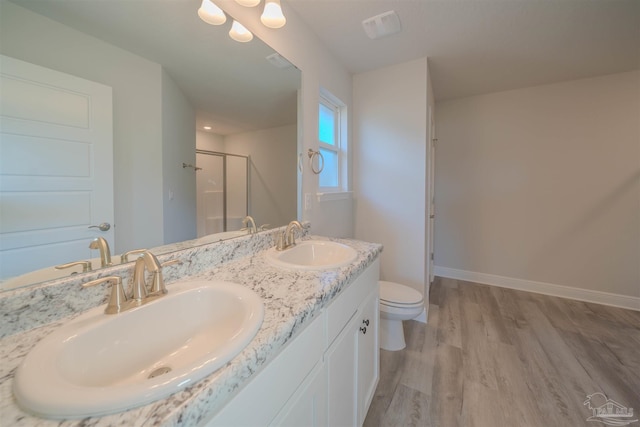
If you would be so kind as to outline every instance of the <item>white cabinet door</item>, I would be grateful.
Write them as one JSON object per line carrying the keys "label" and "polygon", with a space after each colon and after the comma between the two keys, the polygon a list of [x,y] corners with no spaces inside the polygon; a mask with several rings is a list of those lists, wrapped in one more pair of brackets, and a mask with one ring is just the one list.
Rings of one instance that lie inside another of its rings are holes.
{"label": "white cabinet door", "polygon": [[358,370],[358,425],[363,425],[367,412],[376,389],[379,377],[379,334],[378,330],[379,320],[379,301],[378,292],[372,292],[363,304],[359,312],[360,324],[359,322],[358,348],[357,352],[358,356],[357,366]]}
{"label": "white cabinet door", "polygon": [[327,422],[327,384],[326,365],[320,362],[308,376],[289,401],[270,425],[284,427],[323,427],[329,425]]}
{"label": "white cabinet door", "polygon": [[358,426],[357,401],[357,374],[358,344],[359,332],[358,327],[360,319],[356,314],[344,329],[327,352],[328,386],[328,426],[335,427]]}

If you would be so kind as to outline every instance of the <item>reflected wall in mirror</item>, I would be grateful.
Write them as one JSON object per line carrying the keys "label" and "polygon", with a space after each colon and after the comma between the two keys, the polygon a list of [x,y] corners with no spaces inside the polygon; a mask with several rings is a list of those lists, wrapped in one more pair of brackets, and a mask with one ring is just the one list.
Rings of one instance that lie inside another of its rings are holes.
{"label": "reflected wall in mirror", "polygon": [[[56,249],[46,250],[47,256],[32,256],[32,269],[97,257],[98,253],[87,248],[92,238],[105,236],[114,254],[147,247],[159,253],[217,240],[198,235],[196,172],[193,168],[182,168],[183,163],[197,166],[196,149],[248,157],[247,213],[255,218],[257,225],[281,226],[297,216],[297,94],[300,84],[300,72],[294,66],[276,67],[266,58],[277,53],[255,37],[250,43],[238,43],[228,38],[226,25],[217,27],[206,24],[197,17],[198,1],[186,0],[154,3],[125,0],[102,0],[58,2],[47,0],[0,0],[0,54],[103,85],[112,90],[113,198],[113,238],[87,226],[94,224],[84,215],[63,226],[79,235],[72,239],[84,251],[73,259],[59,258]],[[0,251],[6,251],[11,240],[5,234],[0,239]],[[223,238],[239,235],[229,227]],[[3,178],[0,191],[6,192]],[[6,176],[4,162],[0,174]]]}

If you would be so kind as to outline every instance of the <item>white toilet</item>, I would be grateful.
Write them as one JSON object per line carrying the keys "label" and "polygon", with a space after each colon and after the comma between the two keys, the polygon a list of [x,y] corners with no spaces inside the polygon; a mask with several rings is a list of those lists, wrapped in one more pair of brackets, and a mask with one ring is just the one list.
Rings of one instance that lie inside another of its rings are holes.
{"label": "white toilet", "polygon": [[379,281],[380,297],[380,348],[393,351],[400,350],[406,347],[404,336],[402,321],[412,319],[420,315],[424,309],[423,300],[423,295],[413,288],[393,282]]}

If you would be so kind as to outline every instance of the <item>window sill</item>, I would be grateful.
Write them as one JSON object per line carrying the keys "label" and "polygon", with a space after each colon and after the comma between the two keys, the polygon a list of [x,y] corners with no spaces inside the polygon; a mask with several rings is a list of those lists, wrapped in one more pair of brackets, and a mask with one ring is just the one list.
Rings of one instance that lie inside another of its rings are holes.
{"label": "window sill", "polygon": [[351,199],[353,195],[353,191],[336,191],[334,192],[317,192],[317,198],[318,202],[332,201],[345,200]]}

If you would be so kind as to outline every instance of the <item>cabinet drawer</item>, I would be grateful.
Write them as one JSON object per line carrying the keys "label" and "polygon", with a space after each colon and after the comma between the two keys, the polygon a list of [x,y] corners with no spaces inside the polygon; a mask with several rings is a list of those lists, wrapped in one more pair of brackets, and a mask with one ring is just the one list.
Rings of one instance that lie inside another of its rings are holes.
{"label": "cabinet drawer", "polygon": [[360,305],[371,291],[373,287],[377,287],[379,278],[379,259],[377,259],[359,275],[353,283],[343,290],[329,306],[327,310],[327,334],[329,346],[333,342],[349,321],[356,313]]}

